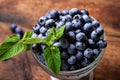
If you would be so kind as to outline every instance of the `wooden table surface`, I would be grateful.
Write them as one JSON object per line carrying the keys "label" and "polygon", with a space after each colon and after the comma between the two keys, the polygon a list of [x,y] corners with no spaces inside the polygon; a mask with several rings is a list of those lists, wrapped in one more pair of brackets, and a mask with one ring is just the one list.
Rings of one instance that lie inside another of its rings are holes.
{"label": "wooden table surface", "polygon": [[[88,9],[88,10],[92,16],[96,18],[102,25],[106,33],[108,45],[105,52],[101,62],[97,67],[94,72],[95,72],[95,80],[120,80],[120,0],[74,0],[0,0],[0,43],[8,36],[13,33],[9,30],[10,23],[16,23],[24,29],[24,31],[30,31],[35,24],[36,24],[39,17],[44,15],[47,11],[54,9],[61,10],[66,9],[70,9],[74,7],[76,7],[80,9],[84,8]],[[28,52],[24,52],[9,60],[5,61],[0,61],[0,80],[50,80],[49,75],[41,69],[37,63],[34,59],[31,53],[33,53],[30,51]],[[83,80],[87,80],[86,78]]]}

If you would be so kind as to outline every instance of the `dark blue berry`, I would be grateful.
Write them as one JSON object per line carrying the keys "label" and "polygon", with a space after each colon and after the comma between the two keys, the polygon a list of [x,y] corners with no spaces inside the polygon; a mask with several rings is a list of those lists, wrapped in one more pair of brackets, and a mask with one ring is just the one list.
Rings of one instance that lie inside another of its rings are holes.
{"label": "dark blue berry", "polygon": [[75,55],[77,60],[81,60],[83,56],[82,52],[78,51],[77,50],[77,54]]}
{"label": "dark blue berry", "polygon": [[23,35],[23,30],[19,27],[18,26],[15,30],[16,33],[22,35]]}
{"label": "dark blue berry", "polygon": [[40,30],[40,25],[38,24],[34,26],[33,29],[34,33],[39,34],[40,33],[39,28]]}
{"label": "dark blue berry", "polygon": [[42,33],[44,35],[46,33],[47,29],[48,28],[42,27],[40,29],[40,33]]}
{"label": "dark blue berry", "polygon": [[61,57],[64,59],[68,59],[69,57],[69,56],[66,51],[62,51],[61,53]]}
{"label": "dark blue berry", "polygon": [[65,23],[67,22],[67,17],[66,16],[63,16],[61,17],[60,18],[63,23]]}
{"label": "dark blue berry", "polygon": [[90,63],[90,61],[85,57],[84,56],[81,62],[81,65],[84,67],[88,66]]}
{"label": "dark blue berry", "polygon": [[66,17],[66,20],[67,22],[72,21],[72,17],[69,15],[64,16]]}
{"label": "dark blue berry", "polygon": [[78,29],[74,32],[77,34],[81,32],[83,32],[79,29]]}
{"label": "dark blue berry", "polygon": [[98,34],[96,30],[95,30],[93,31],[92,31],[91,35],[91,39],[93,39],[96,43],[99,39]]}
{"label": "dark blue berry", "polygon": [[68,48],[69,44],[69,42],[64,38],[63,38],[59,40],[60,43],[62,48]]}
{"label": "dark blue berry", "polygon": [[88,10],[84,9],[81,9],[80,12],[82,15],[87,14],[85,15],[89,15]]}
{"label": "dark blue berry", "polygon": [[61,70],[64,71],[68,71],[70,67],[69,66],[65,61],[62,61],[62,63]]}
{"label": "dark blue berry", "polygon": [[81,42],[76,42],[75,45],[77,50],[84,50],[86,47],[85,43]]}
{"label": "dark blue berry", "polygon": [[45,34],[46,36],[51,33],[50,29],[48,29]]}
{"label": "dark blue berry", "polygon": [[95,48],[96,47],[96,43],[92,40],[94,39],[88,39],[88,43],[90,47]]}
{"label": "dark blue berry", "polygon": [[38,20],[38,24],[42,26],[44,26],[47,19],[45,16],[44,16],[40,17],[40,19]]}
{"label": "dark blue berry", "polygon": [[74,14],[79,14],[80,13],[78,8],[71,8],[73,9],[69,10],[69,14],[72,16],[76,15]]}
{"label": "dark blue berry", "polygon": [[59,14],[57,10],[53,10],[49,12],[51,13],[50,14],[51,18],[56,20],[57,18],[58,20]]}
{"label": "dark blue berry", "polygon": [[73,20],[76,19],[77,19],[81,20],[82,18],[83,17],[79,14],[77,14],[73,16]]}
{"label": "dark blue berry", "polygon": [[85,34],[82,32],[80,32],[76,34],[76,39],[77,41],[81,41],[86,42],[87,38]]}
{"label": "dark blue berry", "polygon": [[71,22],[67,22],[65,25],[66,27],[66,31],[69,31],[73,29],[73,26]]}
{"label": "dark blue berry", "polygon": [[91,22],[90,17],[87,15],[83,15],[82,17],[84,21],[85,22],[87,22],[85,23]]}
{"label": "dark blue berry", "polygon": [[15,33],[15,28],[16,30],[17,26],[16,24],[12,24],[11,23],[10,28],[13,33]]}
{"label": "dark blue berry", "polygon": [[97,46],[100,48],[104,48],[108,45],[107,44],[106,40],[101,39],[97,42]]}
{"label": "dark blue berry", "polygon": [[71,49],[69,46],[68,51],[68,52],[71,56],[71,54],[75,54],[76,52],[76,50],[75,49]]}
{"label": "dark blue berry", "polygon": [[61,13],[63,16],[66,15],[70,14],[69,13],[69,11],[67,10],[62,10]]}
{"label": "dark blue berry", "polygon": [[102,27],[98,27],[96,30],[98,34],[99,37],[103,35],[104,31]]}
{"label": "dark blue berry", "polygon": [[69,31],[68,34],[68,35],[71,40],[75,40],[76,37],[74,32],[73,31]]}
{"label": "dark blue berry", "polygon": [[85,48],[84,55],[86,58],[92,58],[94,53],[93,54],[93,50],[89,48],[87,48],[86,50]]}
{"label": "dark blue berry", "polygon": [[96,28],[100,26],[99,22],[97,20],[93,20],[95,21],[92,21],[92,25]]}
{"label": "dark blue berry", "polygon": [[56,29],[58,29],[65,24],[61,21],[58,23],[56,23]]}
{"label": "dark blue berry", "polygon": [[45,26],[45,27],[50,28],[54,26],[55,28],[55,21],[52,19],[50,19],[46,21]]}
{"label": "dark blue berry", "polygon": [[96,48],[97,49],[93,49],[93,54],[96,56],[98,56],[100,52],[100,50]]}
{"label": "dark blue berry", "polygon": [[81,21],[78,19],[76,19],[72,21],[72,23],[75,29],[81,29],[82,25],[81,27]]}
{"label": "dark blue berry", "polygon": [[69,62],[67,63],[71,65],[74,64],[76,61],[76,57],[74,56],[70,56],[72,57],[68,58],[67,62]]}
{"label": "dark blue berry", "polygon": [[93,31],[93,27],[91,23],[86,23],[83,27],[84,32],[88,34],[89,34]]}

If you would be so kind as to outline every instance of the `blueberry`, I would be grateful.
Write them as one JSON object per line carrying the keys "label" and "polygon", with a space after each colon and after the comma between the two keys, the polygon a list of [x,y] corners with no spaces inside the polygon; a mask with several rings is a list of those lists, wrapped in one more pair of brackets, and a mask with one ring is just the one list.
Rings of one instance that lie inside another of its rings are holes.
{"label": "blueberry", "polygon": [[38,37],[39,36],[35,33],[33,33],[31,37],[34,38]]}
{"label": "blueberry", "polygon": [[85,43],[81,42],[77,42],[75,43],[76,49],[80,50],[84,50],[86,47]]}
{"label": "blueberry", "polygon": [[90,61],[85,57],[84,56],[81,62],[81,65],[84,67],[88,66],[90,63]]}
{"label": "blueberry", "polygon": [[98,34],[99,37],[103,35],[104,31],[102,27],[98,27],[96,30]]}
{"label": "blueberry", "polygon": [[73,49],[68,48],[68,52],[71,56],[71,54],[75,54],[77,52],[75,51],[77,50]]}
{"label": "blueberry", "polygon": [[76,34],[81,32],[80,28],[79,30],[78,28],[75,32]]}
{"label": "blueberry", "polygon": [[34,26],[33,29],[34,33],[39,34],[41,32],[39,30],[41,26],[38,24]]}
{"label": "blueberry", "polygon": [[78,8],[71,8],[73,9],[69,10],[69,14],[72,16],[76,15],[74,14],[79,14],[80,13]]}
{"label": "blueberry", "polygon": [[39,25],[44,26],[47,19],[45,16],[43,16],[39,18],[38,23]]}
{"label": "blueberry", "polygon": [[42,27],[40,29],[40,33],[42,33],[44,35],[46,33],[47,29],[48,28]]}
{"label": "blueberry", "polygon": [[75,65],[71,65],[70,67],[70,71],[76,70],[77,68],[77,66]]}
{"label": "blueberry", "polygon": [[22,35],[24,34],[22,29],[19,27],[18,26],[15,30],[16,33]]}
{"label": "blueberry", "polygon": [[83,56],[82,52],[78,51],[77,50],[77,54],[75,55],[77,60],[81,60]]}
{"label": "blueberry", "polygon": [[63,23],[65,22],[60,21],[60,22],[56,24],[56,29],[58,29],[65,24]]}
{"label": "blueberry", "polygon": [[68,48],[69,44],[69,42],[64,38],[63,38],[59,40],[60,43],[62,48]]}
{"label": "blueberry", "polygon": [[100,52],[100,50],[96,48],[97,49],[93,49],[93,52],[95,56],[98,56]]}
{"label": "blueberry", "polygon": [[105,48],[107,46],[107,42],[105,40],[101,39],[97,42],[97,46],[100,48]]}
{"label": "blueberry", "polygon": [[82,17],[85,23],[86,22],[87,24],[87,22],[91,22],[90,17],[87,15],[83,15]]}
{"label": "blueberry", "polygon": [[80,13],[83,14],[89,15],[88,10],[84,9],[82,9],[81,8]]}
{"label": "blueberry", "polygon": [[56,42],[52,45],[55,46],[57,46],[59,49],[61,46],[60,42]]}
{"label": "blueberry", "polygon": [[93,20],[95,21],[92,21],[92,25],[96,28],[100,26],[99,22],[97,20]]}
{"label": "blueberry", "polygon": [[58,11],[56,10],[52,10],[51,12],[50,10],[50,15],[52,19],[58,19],[59,15]]}
{"label": "blueberry", "polygon": [[73,26],[71,22],[66,22],[65,27],[66,25],[66,31],[69,31],[73,29]]}
{"label": "blueberry", "polygon": [[66,20],[67,22],[72,21],[72,17],[69,15],[64,16],[66,17]]}
{"label": "blueberry", "polygon": [[46,36],[51,33],[50,29],[48,29],[45,34]]}
{"label": "blueberry", "polygon": [[55,28],[55,21],[52,19],[50,19],[46,21],[45,26],[45,27],[50,28],[54,26]]}
{"label": "blueberry", "polygon": [[37,37],[42,39],[43,35],[41,34],[40,33]]}
{"label": "blueberry", "polygon": [[61,70],[64,71],[68,71],[69,69],[69,65],[64,61],[62,61]]}
{"label": "blueberry", "polygon": [[94,39],[88,39],[88,43],[90,47],[95,48],[96,47],[96,43],[92,40]]}
{"label": "blueberry", "polygon": [[87,38],[85,34],[82,32],[80,32],[76,34],[76,39],[77,41],[81,41],[86,42]]}
{"label": "blueberry", "polygon": [[73,26],[74,24],[75,29],[81,29],[82,25],[81,27],[81,21],[78,19],[76,19],[72,21]]}
{"label": "blueberry", "polygon": [[89,34],[93,31],[93,27],[91,23],[86,23],[83,27],[84,32],[88,34]]}
{"label": "blueberry", "polygon": [[71,40],[75,40],[75,36],[76,37],[74,32],[73,31],[69,31],[68,34],[68,35]]}
{"label": "blueberry", "polygon": [[62,10],[61,13],[63,16],[69,14],[69,11],[67,10]]}
{"label": "blueberry", "polygon": [[92,58],[94,53],[93,54],[93,50],[89,48],[87,48],[86,50],[85,48],[84,55],[86,58]]}
{"label": "blueberry", "polygon": [[72,57],[68,58],[67,62],[69,62],[67,63],[71,65],[74,64],[76,61],[76,57],[74,56],[70,56]]}
{"label": "blueberry", "polygon": [[93,39],[96,43],[99,39],[98,34],[96,30],[95,30],[93,31],[92,31],[91,35],[91,39]]}
{"label": "blueberry", "polygon": [[79,14],[77,14],[73,16],[73,20],[76,19],[82,20],[82,16]]}
{"label": "blueberry", "polygon": [[42,53],[42,49],[40,45],[41,44],[33,44],[32,47],[33,52],[36,53]]}
{"label": "blueberry", "polygon": [[13,33],[15,33],[15,28],[16,30],[17,26],[16,24],[11,24],[10,28]]}
{"label": "blueberry", "polygon": [[66,51],[62,51],[61,53],[61,57],[64,59],[68,59],[69,57],[69,56]]}

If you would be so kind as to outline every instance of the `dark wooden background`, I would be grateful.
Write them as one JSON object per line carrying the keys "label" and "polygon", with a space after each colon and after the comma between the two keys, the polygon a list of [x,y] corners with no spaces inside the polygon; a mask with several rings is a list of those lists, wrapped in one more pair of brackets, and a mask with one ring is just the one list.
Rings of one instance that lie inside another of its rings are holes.
{"label": "dark wooden background", "polygon": [[[97,19],[103,26],[103,27],[105,30],[107,38],[108,45],[105,52],[104,56],[101,62],[95,70],[95,80],[120,80],[120,0],[0,0],[0,43],[8,36],[13,33],[9,30],[10,23],[16,23],[24,29],[24,31],[28,31],[32,29],[32,27],[36,24],[39,17],[44,15],[47,11],[54,9],[61,10],[66,9],[70,9],[74,7],[76,7],[80,9],[85,8],[87,8],[91,15]],[[24,52],[9,60],[5,61],[0,61],[0,80],[50,80],[48,74],[42,70],[34,59],[31,53],[31,51],[29,52]]]}

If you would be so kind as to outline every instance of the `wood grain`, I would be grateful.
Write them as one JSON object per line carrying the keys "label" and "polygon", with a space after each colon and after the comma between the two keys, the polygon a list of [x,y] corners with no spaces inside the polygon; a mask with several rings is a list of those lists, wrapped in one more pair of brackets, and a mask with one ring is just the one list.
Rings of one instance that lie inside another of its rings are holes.
{"label": "wood grain", "polygon": [[[16,23],[24,29],[24,31],[28,31],[32,29],[33,25],[35,25],[36,24],[39,17],[43,15],[48,11],[54,9],[60,10],[67,9],[71,9],[72,7],[76,7],[81,9],[83,8],[87,8],[91,15],[97,19],[99,21],[100,21],[106,33],[106,37],[107,39],[108,45],[105,52],[104,56],[101,62],[95,70],[95,80],[120,80],[120,44],[120,16],[119,18],[120,12],[120,0],[95,0],[70,0],[45,0],[0,0],[0,43],[8,36],[11,34],[12,34],[9,29],[10,24],[12,23]],[[5,61],[0,61],[0,80],[50,80],[48,74],[42,70],[34,59],[31,53],[32,52],[23,52],[23,53],[9,60]],[[87,78],[86,78],[82,80],[87,80]]]}

